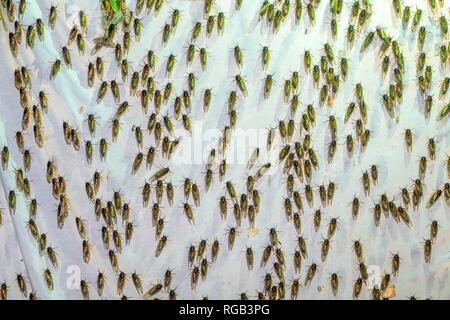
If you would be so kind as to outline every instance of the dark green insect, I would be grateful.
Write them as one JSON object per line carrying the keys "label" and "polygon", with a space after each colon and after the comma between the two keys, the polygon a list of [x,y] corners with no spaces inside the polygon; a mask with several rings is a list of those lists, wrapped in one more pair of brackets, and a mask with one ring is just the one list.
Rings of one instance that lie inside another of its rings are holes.
{"label": "dark green insect", "polygon": [[78,29],[76,25],[74,25],[69,34],[67,42],[67,45],[70,46],[76,38],[78,34]]}
{"label": "dark green insect", "polygon": [[200,33],[202,25],[201,26],[201,22],[196,22],[192,30],[191,35],[191,41],[194,42],[196,41]]}
{"label": "dark green insect", "polygon": [[341,13],[343,8],[344,2],[343,0],[337,0],[337,7],[336,12],[339,16],[340,14]]}
{"label": "dark green insect", "polygon": [[349,27],[347,29],[347,45],[350,50],[353,46],[355,39],[355,32],[354,27],[353,25],[349,25]]}
{"label": "dark green insect", "polygon": [[283,98],[285,102],[288,102],[290,97],[291,90],[292,84],[291,86],[291,82],[288,78],[287,80],[285,80],[283,91]]}
{"label": "dark green insect", "polygon": [[[18,3],[18,8],[19,16],[23,17],[25,13],[27,3],[26,0],[20,0],[19,5]],[[2,3],[5,3],[5,1],[2,1]],[[10,9],[13,10],[15,9]]]}
{"label": "dark green insect", "polygon": [[370,15],[369,11],[365,10],[367,9],[362,9],[359,14],[358,19],[358,29],[361,30],[363,29],[366,22]]}
{"label": "dark green insect", "polygon": [[310,3],[308,3],[307,6],[307,11],[310,22],[310,23],[313,27],[315,24],[315,11],[314,6]]}
{"label": "dark green insect", "polygon": [[[23,39],[23,31],[22,26],[19,21],[16,20],[14,23],[14,33],[13,33],[18,44],[21,44]],[[10,36],[10,42],[11,40],[11,34]],[[10,45],[11,47],[11,42]]]}
{"label": "dark green insect", "polygon": [[208,17],[207,21],[206,30],[206,34],[208,38],[211,36],[214,27],[215,21],[215,17],[211,15],[211,16]]}
{"label": "dark green insect", "polygon": [[29,48],[33,49],[35,41],[35,31],[32,25],[29,25],[27,29],[26,36],[26,42]]}
{"label": "dark green insect", "polygon": [[174,9],[172,12],[171,19],[171,31],[174,33],[178,25],[180,15],[180,11],[178,9]]}
{"label": "dark green insect", "polygon": [[49,78],[51,81],[57,75],[60,69],[61,65],[61,62],[58,58],[53,64],[51,70]]}
{"label": "dark green insect", "polygon": [[79,14],[79,20],[80,26],[83,32],[86,34],[88,29],[86,13],[85,15],[84,11],[80,11]]}
{"label": "dark green insect", "polygon": [[419,160],[419,164],[418,169],[419,167],[419,176],[422,181],[425,177],[426,172],[427,168],[427,158],[425,156],[421,156]]}
{"label": "dark green insect", "polygon": [[425,118],[429,118],[430,116],[433,104],[433,97],[430,95],[426,97],[424,104],[424,114]]}
{"label": "dark green insect", "polygon": [[44,24],[41,18],[37,18],[39,19],[36,19],[36,31],[38,35],[39,40],[42,41],[44,40]]}
{"label": "dark green insect", "polygon": [[402,20],[402,25],[403,29],[406,29],[408,26],[410,18],[411,13],[410,10],[410,6],[405,6],[403,11]]}
{"label": "dark green insect", "polygon": [[322,106],[323,106],[328,97],[328,89],[327,85],[323,85],[321,89],[320,88],[319,97],[319,105]]}
{"label": "dark green insect", "polygon": [[[295,22],[297,26],[300,23],[302,15],[303,5],[301,0],[296,0],[295,9]],[[264,1],[267,2],[269,1]]]}
{"label": "dark green insect", "polygon": [[304,53],[304,60],[303,58],[304,68],[306,73],[309,73],[311,69],[311,56],[310,51],[307,51],[307,49]]}
{"label": "dark green insect", "polygon": [[[330,64],[333,64],[334,62],[334,55],[333,50],[329,44],[327,42],[324,46],[324,51],[327,59]],[[326,70],[327,68],[325,67],[324,69]]]}
{"label": "dark green insect", "polygon": [[337,138],[337,127],[336,118],[332,115],[331,115],[328,120],[328,128],[329,128],[332,139],[336,140]]}
{"label": "dark green insect", "polygon": [[392,99],[387,95],[389,94],[384,94],[382,98],[384,107],[386,111],[393,120],[395,116],[395,114],[394,107]]}
{"label": "dark green insect", "polygon": [[424,72],[423,71],[425,67],[426,57],[426,53],[422,52],[423,53],[420,53],[418,58],[417,61],[416,67],[416,71],[418,74],[422,72]]}
{"label": "dark green insect", "polygon": [[393,0],[392,2],[394,11],[397,17],[400,17],[401,15],[401,5],[400,0]]}
{"label": "dark green insect", "polygon": [[336,39],[338,35],[338,25],[336,19],[332,19],[330,23],[330,29],[333,40],[337,40]]}
{"label": "dark green insect", "polygon": [[49,12],[48,20],[48,24],[52,30],[55,28],[56,21],[57,15],[57,11],[56,7],[52,5]]}
{"label": "dark green insect", "polygon": [[72,66],[71,58],[70,53],[70,52],[66,46],[65,45],[62,49],[61,53],[63,58],[64,64],[65,62],[66,67],[71,68]]}
{"label": "dark green insect", "polygon": [[390,60],[389,56],[385,56],[383,59],[381,69],[382,76],[385,77],[386,73],[387,74],[389,68],[390,62]]}
{"label": "dark green insect", "polygon": [[432,247],[432,240],[428,239],[424,241],[424,258],[426,263],[429,263],[431,259]]}
{"label": "dark green insect", "polygon": [[235,7],[237,11],[239,11],[242,5],[243,1],[244,0],[235,0]]}
{"label": "dark green insect", "polygon": [[203,71],[206,71],[207,65],[207,57],[208,55],[205,48],[201,48],[199,51],[200,63]]}
{"label": "dark green insect", "polygon": [[190,44],[186,53],[186,64],[189,66],[192,62],[194,60],[195,50],[195,46],[192,44]]}
{"label": "dark green insect", "polygon": [[262,66],[263,70],[265,70],[269,67],[268,66],[270,59],[270,55],[269,48],[266,46],[264,46],[262,50],[261,60],[262,62]]}
{"label": "dark green insect", "polygon": [[133,72],[130,83],[130,89],[129,93],[131,97],[132,96],[136,95],[138,86],[139,84],[139,77],[140,77],[138,72]]}
{"label": "dark green insect", "polygon": [[348,121],[352,114],[355,108],[356,104],[353,102],[352,102],[347,106],[345,115],[344,119],[344,123],[346,123]]}
{"label": "dark green insect", "polygon": [[439,19],[439,24],[442,38],[447,39],[448,39],[448,24],[446,19],[444,15],[442,15]]}
{"label": "dark green insect", "polygon": [[432,79],[433,71],[431,66],[426,66],[424,74],[424,79],[426,86],[427,89],[430,89],[432,83]]}
{"label": "dark green insect", "polygon": [[304,284],[305,286],[310,284],[313,279],[315,274],[316,274],[317,268],[317,264],[313,263],[312,263],[308,269],[305,278],[305,282]]}
{"label": "dark green insect", "polygon": [[440,48],[439,52],[441,65],[443,68],[447,62],[449,54],[445,45],[442,45]]}
{"label": "dark green insect", "polygon": [[417,9],[417,10],[413,17],[411,25],[411,31],[414,32],[416,31],[419,24],[421,20],[422,15],[422,11],[421,9]]}
{"label": "dark green insect", "polygon": [[278,32],[279,28],[280,25],[283,18],[282,13],[280,10],[277,10],[275,13],[274,19],[273,22],[273,32],[274,34]]}
{"label": "dark green insect", "polygon": [[439,97],[440,99],[446,95],[448,91],[450,83],[450,77],[447,77],[442,81],[439,92]]}
{"label": "dark green insect", "polygon": [[247,93],[247,88],[244,79],[240,76],[242,75],[236,75],[235,77],[235,81],[237,86],[240,90],[243,95],[246,96],[247,96],[248,92]]}
{"label": "dark green insect", "polygon": [[361,153],[364,152],[370,140],[372,133],[369,129],[366,129],[363,134],[361,138],[361,142],[360,149]]}
{"label": "dark green insect", "polygon": [[219,14],[217,16],[217,24],[218,36],[223,35],[224,30],[225,26],[225,16],[223,12],[219,12]]}
{"label": "dark green insect", "polygon": [[275,6],[272,2],[268,7],[267,12],[267,21],[269,25],[273,20],[275,12]]}
{"label": "dark green insect", "polygon": [[100,147],[99,152],[101,161],[105,161],[107,154],[108,148],[108,144],[104,138],[103,137],[100,141]]}
{"label": "dark green insect", "polygon": [[264,84],[264,90],[263,88],[264,95],[264,99],[267,99],[269,96],[271,91],[273,80],[273,76],[272,74],[268,74],[265,79]]}
{"label": "dark green insect", "polygon": [[360,53],[363,54],[365,52],[372,42],[375,34],[376,33],[372,31],[368,33],[363,42],[361,46]]}
{"label": "dark green insect", "polygon": [[171,74],[175,63],[175,57],[172,53],[168,58],[166,65],[166,77],[170,77]]}
{"label": "dark green insect", "polygon": [[417,46],[419,51],[422,51],[426,38],[426,27],[423,26],[419,28],[418,36],[417,41]]}
{"label": "dark green insect", "polygon": [[104,70],[103,59],[101,57],[97,57],[96,60],[96,71],[97,75],[101,81],[103,78],[103,74]]}
{"label": "dark green insect", "polygon": [[364,100],[363,89],[363,85],[362,87],[361,83],[357,83],[355,87],[355,93],[357,100],[357,101],[360,105]]}
{"label": "dark green insect", "polygon": [[168,42],[170,38],[171,33],[172,33],[171,29],[171,25],[169,24],[165,24],[164,28],[163,26],[162,37],[162,41],[163,45],[166,45]]}
{"label": "dark green insect", "polygon": [[269,5],[269,1],[268,0],[264,0],[263,3],[262,3],[259,11],[258,20],[259,21],[265,16],[268,10]]}
{"label": "dark green insect", "polygon": [[85,41],[81,33],[77,35],[77,45],[78,51],[81,56],[83,56],[85,52]]}
{"label": "dark green insect", "polygon": [[150,69],[153,70],[154,70],[156,61],[156,57],[153,50],[149,50],[147,54],[147,64],[148,64]]}
{"label": "dark green insect", "polygon": [[450,110],[450,103],[449,103],[443,107],[438,114],[436,118],[436,121],[439,121],[445,118],[448,114]]}
{"label": "dark green insect", "polygon": [[155,17],[157,16],[162,8],[164,1],[162,0],[156,0],[154,8],[154,11]]}

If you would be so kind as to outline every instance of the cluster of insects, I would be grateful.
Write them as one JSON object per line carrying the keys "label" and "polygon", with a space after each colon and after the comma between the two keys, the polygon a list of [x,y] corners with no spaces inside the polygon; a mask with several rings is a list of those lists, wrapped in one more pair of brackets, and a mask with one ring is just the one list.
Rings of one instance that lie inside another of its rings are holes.
{"label": "cluster of insects", "polygon": [[[417,227],[417,217],[450,206],[450,156],[445,154],[445,142],[429,136],[424,144],[413,126],[404,129],[403,136],[391,138],[402,141],[407,159],[420,144],[428,151],[417,159],[417,172],[408,172],[411,183],[404,186],[390,180],[399,191],[395,194],[384,190],[387,170],[377,156],[360,174],[360,186],[352,185],[352,193],[338,191],[346,188],[345,181],[335,179],[333,172],[339,153],[351,165],[379,146],[372,142],[376,133],[374,122],[385,121],[391,127],[399,124],[400,109],[419,109],[427,126],[440,126],[448,137],[449,89],[450,78],[437,79],[436,75],[447,74],[450,67],[450,45],[444,1],[430,1],[421,9],[405,5],[399,0],[392,0],[393,22],[412,38],[415,61],[411,61],[401,38],[375,21],[374,6],[369,0],[346,2],[339,0],[262,0],[255,4],[248,0],[233,0],[231,12],[221,11],[219,1],[203,0],[189,4],[203,15],[201,19],[189,22],[189,11],[175,8],[177,1],[137,0],[127,6],[124,1],[99,1],[97,9],[99,20],[80,9],[73,26],[66,25],[60,12],[64,6],[53,4],[41,18],[34,18],[27,1],[1,0],[0,15],[14,65],[12,79],[19,101],[0,107],[20,110],[8,128],[1,151],[2,177],[11,174],[15,184],[2,183],[8,207],[0,209],[0,230],[8,212],[14,221],[24,218],[28,237],[47,266],[38,286],[21,273],[1,281],[0,298],[7,299],[10,286],[16,285],[25,298],[45,297],[59,285],[54,279],[62,264],[56,243],[75,242],[77,249],[70,255],[79,256],[80,264],[93,269],[76,284],[80,298],[129,298],[125,293],[147,299],[177,299],[177,287],[187,277],[190,287],[178,297],[191,298],[210,279],[208,275],[228,259],[243,261],[250,274],[260,272],[255,291],[249,295],[245,286],[236,296],[241,299],[298,299],[315,284],[318,288],[313,297],[328,289],[332,297],[358,299],[366,287],[372,299],[387,299],[401,272],[408,272],[401,262],[405,252],[392,253],[389,262],[391,271],[380,276],[378,285],[369,285],[369,239],[345,239],[344,246],[351,248],[355,267],[350,271],[356,278],[350,279],[329,262],[332,251],[338,259],[337,238],[345,229],[356,227],[358,221],[368,215],[378,235],[405,227],[410,231]],[[258,61],[256,68],[263,73],[273,69],[278,49],[262,43],[257,57],[249,57],[243,41],[230,47],[231,89],[208,86],[199,90],[199,84],[208,84],[207,75],[221,72],[222,65],[208,61],[215,53],[210,49],[225,37],[234,17],[240,16],[274,38],[281,38],[287,33],[306,34],[320,28],[327,34],[318,53],[304,45],[299,68],[285,77],[280,86],[276,85],[275,73],[267,73],[261,81],[247,79],[243,72],[251,60]],[[235,165],[227,162],[226,154],[250,98],[260,92],[264,108],[270,108],[269,100],[280,92],[280,102],[274,107],[287,110],[285,118],[279,118],[268,130],[265,141],[251,152],[242,174],[237,178],[231,174]],[[171,160],[193,133],[193,123],[220,111],[219,91],[225,92],[226,118],[216,125],[222,130],[215,146],[209,150],[199,175],[191,171],[180,180],[175,177],[179,168]],[[77,116],[61,119],[64,97],[55,97],[68,73],[78,72],[79,85],[93,96],[87,108],[81,107]],[[64,34],[64,41],[56,51],[57,57],[48,65],[37,69],[26,64],[24,56],[37,51],[57,31]],[[165,273],[150,278],[131,269],[128,253],[143,246],[150,261],[147,269],[177,259],[179,268],[167,267]],[[388,86],[378,93],[378,102],[366,97],[373,91],[352,68],[370,52],[376,60],[373,78]],[[438,219],[431,218],[424,240],[417,240],[412,246],[421,248],[424,264],[433,262],[433,248],[440,239]],[[404,106],[413,68],[415,80],[415,105]],[[439,167],[443,182],[430,193],[425,185],[432,183],[430,171]],[[207,225],[209,220],[219,226],[211,239],[198,233],[198,225]],[[71,158],[80,160],[79,176],[61,168]],[[264,214],[278,215],[283,226],[267,225]],[[183,243],[178,240],[182,234],[193,235],[199,242]],[[283,198],[277,198],[279,186],[271,173],[277,167]],[[111,168],[119,153],[127,153],[119,168]],[[325,147],[319,151],[318,131],[325,131]],[[263,151],[276,153],[276,161],[265,161]],[[309,103],[300,92],[309,87],[313,99]],[[159,29],[153,40],[147,36],[148,26]],[[177,54],[175,47],[181,41],[186,42],[183,53]],[[111,189],[111,175],[124,182]],[[53,212],[44,213],[41,207],[52,202]],[[281,228],[296,236],[288,240],[280,233]],[[267,201],[279,203],[281,210],[271,210]],[[346,212],[333,209],[336,202],[345,204]],[[145,55],[136,57],[137,47],[146,47]],[[346,104],[336,103],[343,95],[351,96]],[[431,30],[425,19],[432,19],[437,28]],[[252,240],[257,234],[265,244],[261,246]],[[115,286],[115,292],[107,292],[108,281]],[[337,39],[342,37],[345,49],[340,49]],[[215,274],[227,279],[227,270]],[[21,202],[27,204],[28,211],[23,214]],[[42,285],[48,292],[34,292]],[[327,179],[317,182],[326,170]],[[342,281],[353,284],[342,289]],[[429,41],[434,41],[435,48],[429,49]],[[53,224],[43,223],[44,219],[52,219]],[[244,12],[253,5],[255,12]],[[166,57],[161,52],[173,49]],[[77,235],[69,233],[73,226]]]}

